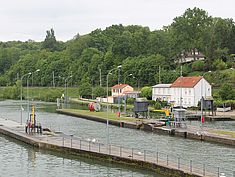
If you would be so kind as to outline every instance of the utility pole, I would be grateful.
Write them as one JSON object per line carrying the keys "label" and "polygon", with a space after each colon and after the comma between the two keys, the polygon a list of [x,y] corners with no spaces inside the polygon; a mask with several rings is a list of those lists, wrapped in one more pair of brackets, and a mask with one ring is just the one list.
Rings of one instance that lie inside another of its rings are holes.
{"label": "utility pole", "polygon": [[182,110],[182,64],[181,66],[181,70],[180,83],[180,107]]}
{"label": "utility pole", "polygon": [[99,68],[100,81],[100,87],[102,87],[102,86],[101,73],[101,68]]}
{"label": "utility pole", "polygon": [[160,73],[161,69],[161,66],[159,64],[159,85],[161,82],[161,77]]}
{"label": "utility pole", "polygon": [[55,89],[55,80],[54,71],[52,72],[53,78],[53,86]]}

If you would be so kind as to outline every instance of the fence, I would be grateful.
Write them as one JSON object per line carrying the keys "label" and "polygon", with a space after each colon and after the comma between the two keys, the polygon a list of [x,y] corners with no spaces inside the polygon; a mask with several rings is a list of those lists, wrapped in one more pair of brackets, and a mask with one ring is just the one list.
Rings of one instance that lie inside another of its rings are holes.
{"label": "fence", "polygon": [[64,147],[66,147],[78,149],[110,155],[125,158],[149,162],[164,166],[168,166],[169,168],[173,168],[185,171],[186,172],[197,174],[202,176],[225,177],[235,177],[235,173],[234,169],[228,169],[219,167],[215,167],[211,165],[202,163],[197,161],[190,160],[183,158],[178,155],[171,155],[158,151],[151,151],[142,149],[123,147],[125,146],[109,145],[103,144],[98,142],[94,139],[89,141],[87,140],[83,140],[79,138],[71,136],[65,136],[61,137],[53,136],[46,140],[52,143]]}

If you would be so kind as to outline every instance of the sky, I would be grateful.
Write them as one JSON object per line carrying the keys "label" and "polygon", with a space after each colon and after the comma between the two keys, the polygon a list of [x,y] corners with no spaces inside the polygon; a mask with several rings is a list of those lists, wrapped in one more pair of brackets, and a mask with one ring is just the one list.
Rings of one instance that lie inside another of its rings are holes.
{"label": "sky", "polygon": [[78,33],[81,35],[87,34],[98,28],[104,29],[112,24],[135,25],[148,26],[152,30],[160,29],[164,26],[170,25],[175,17],[180,16],[184,13],[186,9],[191,8],[198,7],[208,12],[208,14],[214,17],[231,18],[235,21],[235,0],[0,0],[0,41],[8,41],[17,40],[26,41],[30,39],[36,41],[43,41],[46,35],[46,31],[52,28],[54,29],[57,40],[64,41],[70,40]]}

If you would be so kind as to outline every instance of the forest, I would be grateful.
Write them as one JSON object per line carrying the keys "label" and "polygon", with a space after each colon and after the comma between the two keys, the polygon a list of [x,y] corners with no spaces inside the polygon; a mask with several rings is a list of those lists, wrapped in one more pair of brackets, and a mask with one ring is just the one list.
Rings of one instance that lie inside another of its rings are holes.
{"label": "forest", "polygon": [[[144,86],[152,86],[159,83],[172,83],[181,73],[180,71],[181,65],[183,69],[182,76],[201,75],[206,72],[212,71],[205,76],[214,88],[219,88],[226,83],[234,89],[235,85],[235,52],[235,24],[232,18],[228,19],[224,19],[210,16],[206,11],[195,7],[196,8],[186,10],[181,16],[175,17],[170,25],[162,27],[162,29],[152,31],[147,27],[135,25],[124,26],[121,24],[117,24],[110,26],[105,29],[96,29],[90,33],[85,35],[76,34],[73,38],[65,42],[57,41],[54,29],[49,29],[46,33],[45,40],[40,42],[30,39],[26,41],[16,41],[0,42],[0,86],[12,86],[26,74],[30,72],[34,75],[30,78],[29,85],[43,87],[64,86],[66,77],[72,76],[68,81],[68,85],[72,87],[79,87],[85,84],[95,86],[106,86],[106,76],[109,71],[117,66],[122,65],[119,79],[117,69],[109,78],[109,86],[116,84],[118,79],[121,84],[125,82],[136,88],[140,88]],[[193,50],[194,58],[193,62],[183,63],[180,62],[183,54]],[[196,51],[199,51],[205,55],[205,60],[196,60]],[[25,87],[26,83],[25,77],[22,82]],[[39,69],[39,72],[34,72]]]}

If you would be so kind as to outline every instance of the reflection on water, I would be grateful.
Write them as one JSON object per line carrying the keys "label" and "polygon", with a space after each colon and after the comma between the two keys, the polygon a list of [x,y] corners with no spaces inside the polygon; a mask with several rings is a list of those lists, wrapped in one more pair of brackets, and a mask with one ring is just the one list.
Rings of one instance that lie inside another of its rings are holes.
{"label": "reflection on water", "polygon": [[[144,170],[138,170],[122,166],[118,164],[99,161],[91,159],[84,158],[77,156],[59,154],[54,152],[42,151],[34,148],[0,135],[0,152],[1,154],[0,159],[1,163],[0,168],[1,176],[8,177],[8,176],[15,177],[23,176],[32,177],[39,176],[62,177],[67,176],[71,177],[76,176],[89,176],[93,177],[98,176],[127,176],[131,177],[138,176],[136,177],[152,176],[156,176],[156,174],[151,173]],[[158,177],[162,177],[164,176],[157,175]]]}

